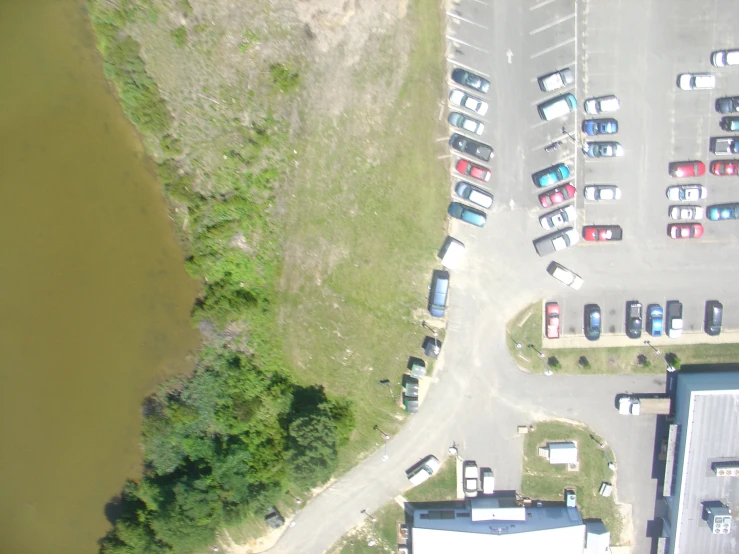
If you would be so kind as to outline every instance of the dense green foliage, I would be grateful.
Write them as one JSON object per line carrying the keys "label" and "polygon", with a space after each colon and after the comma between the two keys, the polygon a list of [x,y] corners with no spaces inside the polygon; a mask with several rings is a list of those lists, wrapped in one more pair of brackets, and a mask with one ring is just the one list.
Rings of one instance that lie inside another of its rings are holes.
{"label": "dense green foliage", "polygon": [[[278,229],[267,213],[281,166],[273,161],[284,139],[280,123],[267,112],[260,124],[242,128],[239,144],[226,153],[208,188],[197,188],[194,177],[185,171],[177,158],[185,150],[172,128],[173,119],[141,57],[139,44],[125,32],[126,25],[140,16],[150,19],[156,15],[150,4],[121,0],[115,10],[104,0],[91,0],[89,8],[105,64],[105,73],[117,89],[126,114],[141,132],[154,139],[166,159],[156,166],[159,179],[172,203],[187,213],[187,226],[183,233],[188,271],[203,282],[203,289],[193,309],[193,320],[215,329],[202,351],[194,374],[168,383],[146,403],[143,433],[146,466],[139,482],[127,482],[119,501],[120,514],[113,529],[101,542],[101,552],[112,554],[192,552],[213,542],[217,529],[261,512],[292,486],[307,488],[327,481],[336,467],[338,448],[346,442],[355,425],[350,404],[327,397],[321,387],[299,387],[289,379],[276,329],[273,287],[280,267],[276,247]],[[281,65],[270,67],[274,86],[286,92],[298,87],[299,75]],[[244,332],[248,346],[236,346],[220,337],[222,329],[236,322]],[[184,46],[187,36],[177,29],[172,36]],[[240,236],[248,247],[232,245]]]}

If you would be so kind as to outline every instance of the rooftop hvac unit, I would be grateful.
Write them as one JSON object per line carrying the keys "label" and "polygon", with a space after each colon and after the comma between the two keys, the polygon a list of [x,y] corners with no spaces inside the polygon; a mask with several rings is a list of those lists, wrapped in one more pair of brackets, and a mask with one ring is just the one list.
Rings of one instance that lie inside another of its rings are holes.
{"label": "rooftop hvac unit", "polygon": [[718,503],[714,506],[706,506],[705,513],[707,523],[712,530],[713,534],[728,534],[731,530],[731,513],[729,509],[721,503]]}
{"label": "rooftop hvac unit", "polygon": [[730,462],[714,462],[711,467],[718,477],[732,477],[739,476],[739,464],[735,460]]}

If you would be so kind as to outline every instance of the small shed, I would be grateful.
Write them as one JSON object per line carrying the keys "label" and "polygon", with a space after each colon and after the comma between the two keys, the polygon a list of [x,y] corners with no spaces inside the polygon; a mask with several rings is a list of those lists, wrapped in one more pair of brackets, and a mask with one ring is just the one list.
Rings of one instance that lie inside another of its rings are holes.
{"label": "small shed", "polygon": [[577,445],[573,442],[558,442],[554,443],[548,443],[547,448],[549,452],[549,460],[550,464],[571,464],[573,465],[578,463],[578,454]]}
{"label": "small shed", "polygon": [[605,553],[609,552],[610,544],[610,534],[601,520],[585,521],[586,529],[586,547],[585,552],[586,554],[597,553]]}

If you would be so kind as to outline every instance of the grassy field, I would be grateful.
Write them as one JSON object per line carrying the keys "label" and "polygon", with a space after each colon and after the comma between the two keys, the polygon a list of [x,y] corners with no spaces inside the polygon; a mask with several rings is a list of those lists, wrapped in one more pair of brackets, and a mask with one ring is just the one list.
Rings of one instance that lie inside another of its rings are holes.
{"label": "grassy field", "polygon": [[443,163],[436,159],[441,151],[434,139],[438,131],[437,117],[443,81],[438,5],[418,1],[411,2],[406,20],[397,23],[397,29],[368,46],[370,53],[352,69],[342,113],[306,113],[305,135],[297,157],[301,160],[292,177],[297,183],[288,222],[280,301],[281,321],[287,351],[299,382],[323,384],[329,393],[351,400],[358,425],[350,445],[341,453],[341,468],[346,469],[361,455],[377,447],[381,440],[373,425],[394,434],[404,417],[379,379],[390,379],[398,399],[400,378],[411,355],[420,356],[427,291],[436,252],[443,241],[449,180]]}
{"label": "grassy field", "polygon": [[[524,449],[524,459],[522,477],[522,494],[534,500],[551,500],[562,501],[564,488],[573,488],[577,495],[577,503],[583,518],[596,518],[602,520],[611,534],[611,544],[620,544],[623,525],[613,497],[606,498],[599,495],[598,491],[602,481],[613,483],[614,474],[608,467],[603,451],[598,443],[603,443],[602,439],[587,428],[566,423],[552,421],[537,424],[535,430],[526,435]],[[548,460],[538,455],[537,448],[547,442],[574,441],[578,444],[579,471],[568,471],[566,466],[549,464]],[[609,459],[614,461],[613,452],[606,446]]]}
{"label": "grassy field", "polygon": [[[397,552],[396,535],[396,529],[397,523],[405,518],[403,508],[392,500],[372,515],[376,518],[373,537],[376,543],[373,547],[369,547],[372,529],[369,519],[343,537],[328,550],[329,554],[370,554],[374,552],[384,552],[393,553]],[[448,458],[444,463],[438,474],[433,477],[426,482],[408,491],[404,496],[408,502],[421,502],[447,500],[454,500],[456,496],[456,464],[454,458]]]}
{"label": "grassy field", "polygon": [[[583,374],[664,373],[665,365],[661,358],[639,340],[634,342],[640,346],[573,349],[551,349],[545,352],[546,358],[542,361],[528,344],[538,351],[542,351],[543,307],[540,301],[521,311],[507,326],[509,353],[519,366],[534,373],[542,373],[548,368],[556,373]],[[700,363],[734,363],[739,357],[739,344],[704,344],[702,345],[676,345],[664,350],[664,354],[675,354],[680,360],[682,365]],[[553,367],[548,363],[553,356],[562,367]],[[520,351],[516,350],[515,342],[524,345]],[[581,363],[583,356],[589,364]],[[649,361],[649,366],[643,363],[644,358]]]}

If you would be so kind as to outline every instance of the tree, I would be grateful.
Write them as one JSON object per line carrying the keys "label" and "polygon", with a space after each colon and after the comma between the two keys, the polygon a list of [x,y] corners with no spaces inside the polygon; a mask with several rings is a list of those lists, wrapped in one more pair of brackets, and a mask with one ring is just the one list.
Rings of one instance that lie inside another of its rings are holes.
{"label": "tree", "polygon": [[317,483],[325,483],[336,468],[337,462],[337,426],[327,413],[317,413],[312,415],[299,417],[290,424],[287,457],[289,470],[298,485],[305,487],[311,486]]}
{"label": "tree", "polygon": [[651,363],[647,356],[643,354],[639,354],[637,357],[637,362],[641,367],[645,368],[649,368],[651,365]]}

